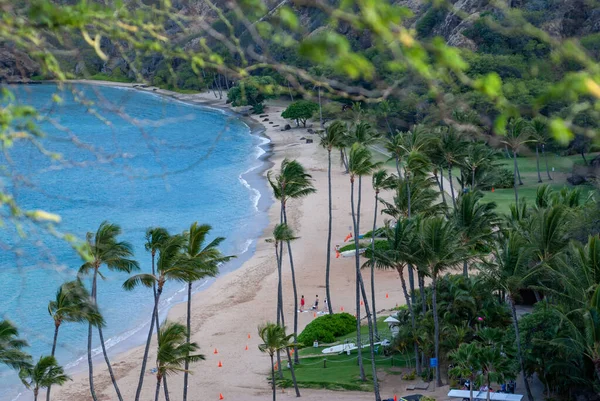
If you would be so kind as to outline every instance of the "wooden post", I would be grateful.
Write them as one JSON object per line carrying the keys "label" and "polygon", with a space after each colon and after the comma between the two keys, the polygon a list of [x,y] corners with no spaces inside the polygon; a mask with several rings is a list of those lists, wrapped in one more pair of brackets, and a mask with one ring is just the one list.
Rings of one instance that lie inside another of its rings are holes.
{"label": "wooden post", "polygon": [[323,367],[326,368],[326,360],[327,362],[326,357],[323,361]]}

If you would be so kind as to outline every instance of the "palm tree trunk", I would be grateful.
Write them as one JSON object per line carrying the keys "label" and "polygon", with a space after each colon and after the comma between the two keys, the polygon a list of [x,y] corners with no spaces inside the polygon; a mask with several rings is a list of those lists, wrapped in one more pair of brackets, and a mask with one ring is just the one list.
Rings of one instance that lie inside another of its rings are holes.
{"label": "palm tree trunk", "polygon": [[[294,267],[292,250],[290,241],[286,241],[289,256],[291,272],[292,283],[293,287],[294,305],[294,343],[297,344],[298,318],[298,301],[297,288],[295,276],[295,271]],[[299,362],[298,349],[297,345],[294,345],[294,363],[298,364]],[[287,213],[284,205],[283,214],[284,223],[287,224]]]}
{"label": "palm tree trunk", "polygon": [[553,180],[550,174],[549,170],[547,157],[545,153],[545,144],[542,144],[542,154],[545,161],[547,175],[549,180]]}
{"label": "palm tree trunk", "polygon": [[40,390],[36,388],[35,390],[34,388],[34,401],[37,401],[39,391]]}
{"label": "palm tree trunk", "polygon": [[523,378],[524,383],[526,390],[527,396],[529,401],[534,401],[534,399],[526,375],[525,368],[521,346],[520,332],[519,330],[515,304],[513,299],[509,294],[509,301],[511,305],[512,316],[516,339],[518,356]]}
{"label": "palm tree trunk", "polygon": [[[188,344],[190,343],[191,325],[191,306],[192,284],[191,280],[188,284],[188,289],[187,312],[187,333],[186,339]],[[184,370],[183,395],[183,401],[187,400],[188,379],[189,369],[189,360],[186,358]]]}
{"label": "palm tree trunk", "polygon": [[389,121],[387,114],[386,114],[385,118],[386,124],[387,125],[390,136],[391,139],[393,136],[393,132],[391,127]]}
{"label": "palm tree trunk", "polygon": [[[375,279],[374,275],[375,261],[375,241],[376,221],[377,217],[378,195],[378,191],[376,191],[375,198],[374,218],[373,222],[372,237],[372,252],[371,277],[371,290],[372,302],[373,318],[376,323],[376,314],[375,291]],[[378,333],[377,326],[376,324],[374,328],[375,332],[375,336],[379,338]]]}
{"label": "palm tree trunk", "polygon": [[295,101],[294,100],[290,86],[289,80],[286,80],[289,94],[291,99],[291,102]]}
{"label": "palm tree trunk", "polygon": [[[51,356],[54,356],[57,344],[58,333],[61,322],[55,321],[55,328],[54,335],[53,344],[51,352]],[[50,383],[47,388],[46,397],[46,401],[50,401],[51,385]]]}
{"label": "palm tree trunk", "polygon": [[536,163],[538,178],[538,183],[542,183],[543,182],[541,176],[540,170],[539,155],[539,147],[537,143],[536,144]]}
{"label": "palm tree trunk", "polygon": [[508,148],[506,144],[505,143],[504,148],[508,159],[512,158],[511,157],[510,152],[509,153]]}
{"label": "palm tree trunk", "polygon": [[463,274],[465,278],[468,278],[468,265],[467,260],[464,260],[463,263]]}
{"label": "palm tree trunk", "polygon": [[340,149],[341,159],[342,163],[345,169],[345,174],[349,173],[348,166],[347,158],[344,147]]}
{"label": "palm tree trunk", "polygon": [[[277,324],[280,325],[285,326],[284,316],[283,309],[282,284],[282,254],[283,252],[282,243],[276,243],[276,252],[278,263],[278,289],[277,312]],[[280,350],[277,350],[278,375],[280,379],[283,379],[283,373],[281,365],[281,359]],[[277,246],[279,246],[279,250],[277,252]]]}
{"label": "palm tree trunk", "polygon": [[161,381],[160,378],[157,378],[157,381],[155,395],[155,401],[157,401],[159,400],[160,388]]}
{"label": "palm tree trunk", "polygon": [[148,333],[147,340],[143,357],[138,385],[136,390],[135,401],[139,401],[143,384],[146,367],[147,360],[151,341],[154,328],[155,318],[158,312],[158,304],[162,291],[162,287],[160,284],[157,289],[157,296],[155,302],[151,319],[150,328]]}
{"label": "palm tree trunk", "polygon": [[[157,339],[158,344],[160,341],[159,334],[160,336],[160,325],[158,312],[155,317],[155,320]],[[152,250],[152,275],[155,276],[155,250]],[[163,383],[164,391],[168,393],[167,378],[165,374],[163,377]],[[156,282],[153,282],[153,293],[155,301],[157,303],[156,296],[157,298]],[[187,393],[187,385],[184,388],[184,394],[183,401],[186,401]],[[184,382],[186,382],[187,377],[184,377]],[[187,375],[187,368],[186,373]],[[189,333],[189,327],[188,330]],[[189,337],[188,340],[189,343]]]}
{"label": "palm tree trunk", "polygon": [[356,307],[357,329],[358,365],[359,363],[360,377],[362,381],[366,380],[362,358],[362,349],[360,325],[360,294],[359,271],[360,268],[359,263],[359,247],[358,234],[357,221],[354,203],[354,179],[351,177],[351,210],[354,229],[355,254],[356,268]]}
{"label": "palm tree trunk", "polygon": [[329,314],[333,314],[333,310],[331,297],[330,290],[330,276],[331,254],[332,221],[332,196],[331,173],[331,149],[328,149],[328,196],[329,194],[328,203],[328,213],[329,211],[328,220],[328,226],[327,249],[326,272],[326,289],[327,305]]}
{"label": "palm tree trunk", "polygon": [[514,150],[513,149],[514,161],[514,173],[513,171],[514,179],[514,184],[515,200],[515,204],[518,209],[518,195],[517,176],[518,168],[516,155],[516,151]]}
{"label": "palm tree trunk", "polygon": [[271,377],[272,383],[273,401],[276,401],[276,387],[275,380],[274,361],[273,354],[270,354],[271,362],[271,373],[272,373]]}
{"label": "palm tree trunk", "polygon": [[471,375],[469,382],[470,400],[470,401],[474,401],[473,395],[473,391],[475,383],[475,376],[473,375]]}
{"label": "palm tree trunk", "polygon": [[[403,274],[403,268],[397,268],[400,277],[402,289],[405,297],[406,302],[411,318],[411,326],[413,331],[412,335],[414,336],[416,332],[416,323],[415,314],[413,308],[413,304],[407,290],[406,283]],[[421,368],[419,358],[419,354],[418,345],[416,341],[414,343],[415,361],[415,365],[417,374],[421,375]]]}
{"label": "palm tree trunk", "polygon": [[[523,185],[522,178],[521,180],[520,170],[518,166],[518,163],[515,161],[515,162],[517,165],[517,176],[518,174],[519,185]],[[515,160],[516,160],[517,156],[516,155],[516,151],[514,155]]]}
{"label": "palm tree trunk", "polygon": [[[290,371],[294,387],[296,393],[296,397],[301,397],[297,383],[295,372],[294,363],[296,362],[293,362],[290,353],[289,348],[286,348],[288,360],[288,362],[290,366]],[[297,353],[297,351],[294,352]]]}
{"label": "palm tree trunk", "polygon": [[585,157],[585,153],[583,148],[582,151],[580,153],[583,159],[584,163],[584,165],[586,165],[587,167],[588,163],[586,158]]}
{"label": "palm tree trunk", "polygon": [[113,372],[111,364],[109,358],[107,354],[101,326],[98,326],[98,329],[99,337],[104,358],[107,365],[108,371],[119,401],[123,401],[122,395],[121,394]]}
{"label": "palm tree trunk", "polygon": [[451,164],[448,168],[448,173],[450,186],[453,206],[456,210],[456,203],[455,194],[453,186],[452,171],[452,166]]}
{"label": "palm tree trunk", "polygon": [[434,331],[435,353],[435,357],[438,363],[435,369],[436,371],[436,383],[438,387],[442,386],[440,366],[439,351],[439,318],[437,310],[437,279],[436,275],[432,271],[432,299],[434,322]]}
{"label": "palm tree trunk", "polygon": [[[444,179],[443,168],[440,168],[440,179],[438,182],[440,189],[443,203],[447,208],[447,205],[444,187],[443,180]],[[437,180],[437,176],[436,174],[436,178]]]}
{"label": "palm tree trunk", "polygon": [[[408,203],[408,217],[410,218],[412,213],[412,209],[410,193],[410,184],[408,180],[408,176],[405,168],[405,172],[404,176],[406,183],[407,187]],[[409,281],[409,285],[411,290],[411,292],[413,299],[413,303],[414,301],[414,272],[413,267],[410,263],[408,266]],[[399,171],[398,169],[398,173],[400,174]]]}
{"label": "palm tree trunk", "polygon": [[[92,326],[93,325],[89,324],[88,331],[88,339],[87,350],[89,377],[90,390],[93,401],[98,401],[95,393],[95,389],[93,375],[93,364],[91,352],[92,346]],[[91,298],[95,305],[96,296],[97,278],[97,270],[95,267],[94,271],[92,283],[92,291]]]}
{"label": "palm tree trunk", "polygon": [[319,112],[320,122],[320,124],[321,130],[323,127],[322,108],[321,101],[321,94],[320,85],[318,88]]}
{"label": "palm tree trunk", "polygon": [[475,168],[473,168],[471,172],[471,191],[474,191],[475,187]]}
{"label": "palm tree trunk", "polygon": [[360,270],[358,272],[360,286],[365,308],[367,317],[368,328],[369,334],[369,344],[372,370],[373,380],[374,389],[375,401],[381,401],[381,397],[379,389],[376,366],[374,344],[374,333],[373,326],[376,326],[376,321],[372,320],[366,292],[364,284]]}

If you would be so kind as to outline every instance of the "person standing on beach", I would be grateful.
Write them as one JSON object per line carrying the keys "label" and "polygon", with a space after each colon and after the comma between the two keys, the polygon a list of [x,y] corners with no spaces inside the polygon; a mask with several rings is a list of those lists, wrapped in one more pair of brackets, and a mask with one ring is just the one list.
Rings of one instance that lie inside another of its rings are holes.
{"label": "person standing on beach", "polygon": [[316,297],[315,302],[312,309],[317,310],[318,310],[319,299],[317,294]]}
{"label": "person standing on beach", "polygon": [[304,312],[303,311],[305,304],[305,300],[303,295],[301,296],[300,305],[300,312]]}

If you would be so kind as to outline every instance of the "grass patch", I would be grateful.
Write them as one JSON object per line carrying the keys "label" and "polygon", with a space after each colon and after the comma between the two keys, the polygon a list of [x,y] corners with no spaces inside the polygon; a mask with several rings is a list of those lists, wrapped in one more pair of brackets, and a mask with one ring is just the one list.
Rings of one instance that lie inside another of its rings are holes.
{"label": "grass patch", "polygon": [[114,82],[129,83],[133,82],[133,80],[125,76],[121,75],[120,76],[116,75],[109,75],[102,73],[97,73],[97,74],[90,76],[89,79],[94,80],[107,81]]}
{"label": "grass patch", "polygon": [[[324,355],[321,351],[333,344],[329,344],[316,348],[309,346],[300,350],[300,364],[294,366],[299,387],[338,390],[373,391],[372,376],[368,374],[372,372],[369,347],[362,350],[363,364],[368,379],[364,382],[360,381],[360,373],[357,358],[357,350],[348,355],[344,353],[339,355]],[[376,367],[392,374],[402,374],[397,369],[408,366],[409,357],[405,355],[384,356],[383,347],[379,346],[375,358]],[[391,338],[391,333],[384,317],[378,319],[377,324],[380,338]],[[341,344],[345,342],[356,342],[356,331],[336,338],[335,344]],[[292,386],[291,374],[288,369],[284,369],[284,381],[280,384],[285,387]],[[368,338],[368,327],[364,324],[361,328],[361,335],[364,342]]]}

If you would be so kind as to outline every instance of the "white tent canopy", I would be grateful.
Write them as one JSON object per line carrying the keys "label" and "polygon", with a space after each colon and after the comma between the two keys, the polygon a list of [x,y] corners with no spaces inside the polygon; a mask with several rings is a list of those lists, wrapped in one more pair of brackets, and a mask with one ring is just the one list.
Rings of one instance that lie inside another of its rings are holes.
{"label": "white tent canopy", "polygon": [[[494,400],[503,401],[501,400],[510,401],[521,401],[524,395],[517,394],[513,394],[490,392],[490,400]],[[469,398],[471,393],[467,390],[450,390],[447,397],[462,398]],[[473,395],[474,399],[478,399],[487,400],[487,391],[473,391]]]}
{"label": "white tent canopy", "polygon": [[399,323],[401,322],[397,319],[391,316],[387,317],[384,321],[384,322],[389,323]]}

